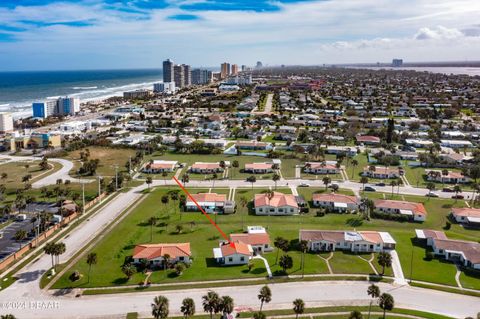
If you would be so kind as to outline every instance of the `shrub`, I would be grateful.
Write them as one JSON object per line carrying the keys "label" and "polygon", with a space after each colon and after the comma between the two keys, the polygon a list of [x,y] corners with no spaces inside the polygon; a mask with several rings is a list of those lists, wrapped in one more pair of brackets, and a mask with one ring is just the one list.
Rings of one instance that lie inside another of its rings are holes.
{"label": "shrub", "polygon": [[321,210],[318,210],[316,215],[318,216],[316,217],[324,217],[325,216],[325,212]]}
{"label": "shrub", "polygon": [[185,268],[185,264],[181,263],[177,263],[175,266],[175,271],[178,276],[180,276],[182,274],[186,267]]}
{"label": "shrub", "polygon": [[444,230],[450,230],[451,228],[451,222],[447,221],[446,222],[446,223],[444,227]]}
{"label": "shrub", "polygon": [[69,277],[70,281],[74,282],[79,280],[81,276],[79,271],[77,270],[75,270]]}
{"label": "shrub", "polygon": [[397,214],[391,213],[375,212],[375,211],[370,214],[372,218],[373,218],[396,221],[401,222],[408,222],[410,219],[411,218],[407,215]]}
{"label": "shrub", "polygon": [[431,251],[426,251],[425,256],[425,260],[431,261],[434,257],[434,253]]}

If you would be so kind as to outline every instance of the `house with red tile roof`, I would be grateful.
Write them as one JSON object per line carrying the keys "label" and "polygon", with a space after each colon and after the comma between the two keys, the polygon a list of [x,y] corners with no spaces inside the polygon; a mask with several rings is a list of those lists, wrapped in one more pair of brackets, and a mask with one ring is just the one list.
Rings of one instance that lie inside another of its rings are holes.
{"label": "house with red tile roof", "polygon": [[322,162],[306,162],[303,171],[308,174],[337,174],[339,173],[339,169],[333,164],[329,164]]}
{"label": "house with red tile roof", "polygon": [[185,204],[185,211],[200,211],[197,204],[207,213],[228,214],[234,213],[235,209],[235,202],[227,200],[227,196],[225,194],[209,193],[200,193],[196,194],[191,194],[192,198],[188,197]]}
{"label": "house with red tile roof", "polygon": [[253,256],[253,248],[248,244],[238,241],[240,242],[232,242],[232,244],[225,242],[221,242],[218,248],[213,248],[213,254],[216,262],[222,265],[240,265],[247,264]]}
{"label": "house with red tile roof", "polygon": [[267,162],[263,163],[249,163],[245,164],[245,166],[244,170],[246,173],[261,174],[272,173],[273,171],[273,167],[274,163],[270,162]]}
{"label": "house with red tile roof", "polygon": [[472,208],[452,208],[451,211],[451,215],[455,220],[458,223],[467,224],[475,226],[480,226],[480,209]]}
{"label": "house with red tile roof", "polygon": [[178,161],[155,160],[151,163],[147,163],[143,166],[142,171],[145,173],[151,173],[155,174],[165,172],[173,172],[178,166]]}
{"label": "house with red tile roof", "polygon": [[237,141],[236,146],[241,150],[270,150],[273,148],[271,143],[263,142],[261,142],[254,140],[250,141]]}
{"label": "house with red tile roof", "polygon": [[270,244],[270,238],[264,227],[259,226],[249,226],[247,232],[245,233],[230,234],[230,242],[242,242],[250,245],[255,253],[257,252],[260,253],[269,252],[273,250],[273,248]]}
{"label": "house with red tile roof", "polygon": [[425,172],[426,174],[427,180],[430,181],[441,183],[460,184],[470,183],[471,179],[467,176],[464,175],[460,172],[450,171],[449,170],[447,175],[443,175],[442,171],[440,170],[429,170]]}
{"label": "house with red tile roof", "polygon": [[299,241],[307,241],[309,251],[330,251],[341,250],[355,252],[380,252],[386,250],[395,249],[396,243],[389,233],[385,232],[371,231],[353,231],[319,230],[307,230],[301,229],[299,233]]}
{"label": "house with red tile roof", "polygon": [[422,222],[426,220],[427,212],[423,204],[419,203],[405,201],[393,200],[388,200],[380,199],[374,201],[375,211],[377,212],[391,214],[399,214],[409,216],[411,220],[415,221]]}
{"label": "house with red tile roof", "polygon": [[191,254],[190,243],[161,243],[159,244],[147,244],[137,245],[134,249],[132,257],[134,263],[139,263],[143,261],[141,260],[146,260],[150,266],[159,267],[164,264],[165,258],[163,258],[167,255],[169,256],[168,261],[170,263],[178,263],[176,262],[191,263]]}
{"label": "house with red tile roof", "polygon": [[345,194],[325,193],[314,193],[312,197],[313,206],[318,207],[329,209],[339,212],[343,212],[357,210],[360,202],[358,198],[354,196],[344,195]]}
{"label": "house with red tile roof", "polygon": [[391,167],[377,166],[376,165],[375,170],[371,170],[369,166],[365,166],[362,175],[365,176],[372,178],[381,179],[388,179],[399,178],[402,174],[403,176],[403,171],[396,167]]}
{"label": "house with red tile roof", "polygon": [[204,174],[210,174],[223,172],[224,170],[225,169],[220,166],[220,163],[197,162],[191,166],[190,171],[191,173]]}
{"label": "house with red tile roof", "polygon": [[422,230],[419,229],[415,230],[417,238],[427,240],[427,246],[431,247],[436,256],[440,256],[449,261],[462,264],[463,266],[475,269],[480,270],[480,243],[468,241],[448,239],[445,234],[441,235],[438,234],[443,232],[438,232],[427,230]]}
{"label": "house with red tile roof", "polygon": [[299,206],[297,200],[295,196],[291,194],[285,194],[278,192],[273,192],[273,195],[270,199],[267,194],[256,194],[254,200],[254,207],[256,215],[295,215],[299,213]]}
{"label": "house with red tile roof", "polygon": [[356,138],[357,143],[359,144],[372,145],[376,145],[380,143],[380,138],[375,136],[365,135],[357,135]]}

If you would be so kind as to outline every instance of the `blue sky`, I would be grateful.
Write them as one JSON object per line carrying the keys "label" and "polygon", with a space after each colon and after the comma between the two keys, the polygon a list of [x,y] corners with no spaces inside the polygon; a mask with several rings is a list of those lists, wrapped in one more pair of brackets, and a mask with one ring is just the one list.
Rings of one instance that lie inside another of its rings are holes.
{"label": "blue sky", "polygon": [[1,0],[0,5],[0,70],[73,69],[160,67],[162,60],[169,57],[179,63],[187,63],[197,66],[215,66],[224,61],[252,66],[259,59],[268,65],[289,64],[310,64],[387,61],[399,57],[407,61],[469,60],[477,59],[480,51],[480,1],[476,0],[181,0],[62,0]]}

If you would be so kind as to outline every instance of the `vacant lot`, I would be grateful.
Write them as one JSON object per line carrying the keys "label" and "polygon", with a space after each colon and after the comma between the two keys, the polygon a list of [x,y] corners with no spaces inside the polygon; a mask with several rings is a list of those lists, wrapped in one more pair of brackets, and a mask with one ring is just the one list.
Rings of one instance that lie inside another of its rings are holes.
{"label": "vacant lot", "polygon": [[23,177],[30,175],[30,179],[27,183],[32,183],[39,179],[47,176],[52,173],[62,168],[61,164],[49,162],[50,168],[46,170],[42,170],[39,165],[40,161],[32,161],[19,161],[11,162],[0,164],[0,174],[6,173],[8,175],[6,177],[0,179],[0,183],[5,184],[9,188],[15,189],[24,187]]}
{"label": "vacant lot", "polygon": [[81,166],[80,157],[80,153],[84,152],[88,149],[90,153],[89,159],[99,159],[99,164],[96,174],[105,177],[111,177],[115,175],[115,166],[118,166],[118,172],[127,171],[126,164],[129,160],[130,156],[135,156],[136,152],[131,149],[114,148],[102,147],[89,147],[84,149],[74,151],[69,153],[69,155],[65,158],[74,162],[74,166],[73,171],[69,173],[73,176],[75,176],[77,171]]}

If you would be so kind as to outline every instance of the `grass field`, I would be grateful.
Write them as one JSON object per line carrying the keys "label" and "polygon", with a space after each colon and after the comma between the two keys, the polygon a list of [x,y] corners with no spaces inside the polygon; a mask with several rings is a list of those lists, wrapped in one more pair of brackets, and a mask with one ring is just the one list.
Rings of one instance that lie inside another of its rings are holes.
{"label": "grass field", "polygon": [[[96,174],[105,177],[111,177],[115,175],[115,170],[114,166],[117,165],[118,167],[118,172],[127,171],[125,165],[128,161],[130,156],[134,157],[136,153],[135,150],[129,149],[116,148],[100,147],[93,146],[88,148],[90,152],[90,159],[98,159],[100,160],[98,168]],[[71,176],[75,176],[77,170],[81,167],[80,156],[80,152],[85,152],[86,148],[85,149],[77,150],[69,153],[65,158],[70,160],[74,163],[74,167],[70,173]]]}
{"label": "grass field", "polygon": [[39,165],[40,161],[14,161],[16,162],[11,162],[0,164],[0,173],[7,173],[7,177],[0,180],[0,183],[7,185],[8,188],[20,188],[24,187],[24,183],[22,182],[22,178],[27,175],[31,175],[32,178],[30,179],[29,183],[33,183],[37,180],[47,176],[61,169],[62,165],[58,163],[49,161],[50,169],[46,170],[42,170]]}
{"label": "grass field", "polygon": [[[150,279],[154,283],[173,283],[177,281],[191,281],[221,279],[261,277],[266,275],[265,266],[256,261],[253,269],[249,272],[246,266],[223,267],[216,265],[213,259],[212,248],[217,247],[220,237],[201,213],[180,213],[171,200],[167,205],[161,204],[160,199],[170,189],[159,187],[153,191],[136,209],[100,241],[93,251],[98,254],[98,264],[92,267],[90,283],[85,275],[80,281],[73,283],[67,278],[74,270],[78,270],[83,274],[87,274],[88,268],[84,258],[70,269],[54,286],[55,288],[76,287],[119,286],[129,284],[137,284],[145,278],[144,274],[137,274],[127,281],[120,268],[126,257],[130,256],[135,244],[154,242],[190,242],[194,258],[192,266],[178,278],[173,271],[155,271]],[[313,210],[300,216],[257,216],[248,214],[247,207],[237,206],[237,213],[232,215],[217,215],[217,223],[225,233],[240,232],[248,225],[261,225],[267,228],[272,240],[279,235],[292,241],[292,247],[288,253],[294,260],[292,269],[288,270],[288,274],[301,274],[301,253],[295,249],[295,244],[298,240],[299,229],[378,230],[389,231],[397,242],[397,249],[406,278],[439,283],[455,286],[455,265],[434,259],[430,261],[424,260],[425,248],[413,240],[416,228],[442,229],[451,206],[461,206],[463,201],[448,200],[409,196],[403,196],[406,200],[423,202],[429,214],[426,221],[422,225],[415,223],[404,223],[374,219],[367,221],[354,214],[328,214],[322,217],[316,217]],[[359,273],[368,274],[373,272],[367,262],[356,255],[351,255],[341,252],[336,252],[330,262],[334,273]],[[315,254],[308,253],[305,257],[305,274],[328,274],[326,262]],[[451,238],[478,240],[480,231],[467,230],[455,224],[445,233]],[[238,206],[241,196],[251,200],[254,194],[267,190],[246,188],[236,190],[235,198]],[[276,263],[277,252],[264,254],[274,272],[281,270]],[[150,216],[160,217],[160,223],[153,228],[153,240],[150,242],[151,228],[146,222]],[[298,190],[309,200],[312,193],[320,189],[302,188]],[[472,286],[478,285],[480,279],[476,277],[463,279]],[[183,225],[183,231],[179,235],[175,230],[177,225]],[[381,198],[383,194],[369,193],[370,198]],[[373,263],[377,270],[381,270],[374,257]],[[212,191],[228,193],[228,188]],[[191,189],[191,192],[200,192],[206,189]],[[386,275],[391,274],[391,270],[387,268]],[[278,191],[289,192],[289,188]],[[371,255],[364,255],[368,260]]]}

